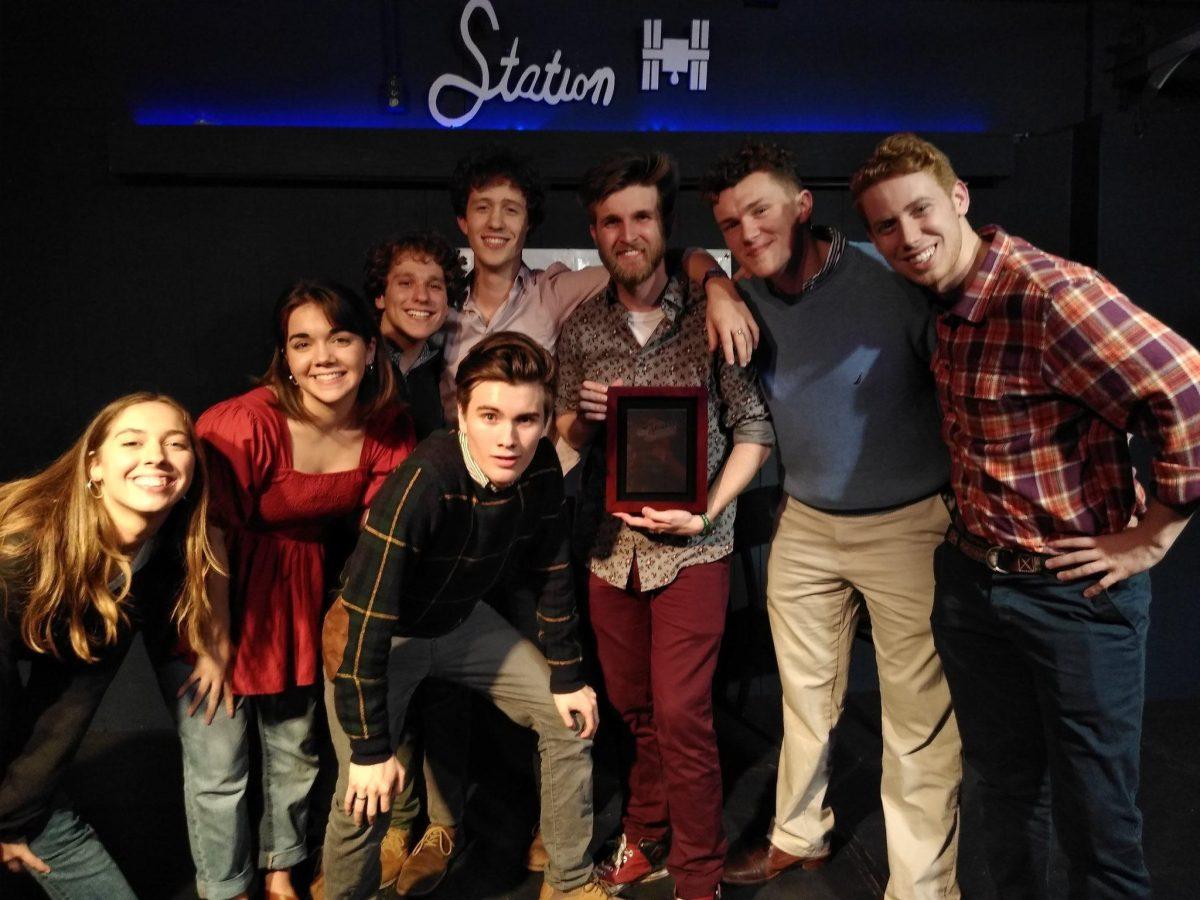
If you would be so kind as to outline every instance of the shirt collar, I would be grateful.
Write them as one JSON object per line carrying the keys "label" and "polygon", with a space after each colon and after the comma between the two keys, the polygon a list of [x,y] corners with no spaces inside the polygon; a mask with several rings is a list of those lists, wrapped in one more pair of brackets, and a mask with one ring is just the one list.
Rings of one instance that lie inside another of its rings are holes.
{"label": "shirt collar", "polygon": [[388,341],[387,346],[390,360],[397,371],[404,375],[417,369],[432,359],[440,352],[442,333],[439,331],[426,340],[417,358],[406,372],[401,369],[402,349]]}
{"label": "shirt collar", "polygon": [[781,297],[797,297],[811,290],[827,277],[840,264],[847,242],[845,235],[833,226],[811,225],[811,233],[814,241],[825,241],[829,243],[829,250],[819,270],[806,280],[796,293],[782,291],[776,288],[769,280],[765,280],[768,289],[775,295]]}
{"label": "shirt collar", "polygon": [[947,313],[975,324],[982,322],[994,295],[993,286],[1000,273],[1002,259],[1011,254],[1012,238],[999,226],[991,225],[980,229],[979,237],[989,245],[981,266],[969,283],[964,283],[956,298],[948,297]]}
{"label": "shirt collar", "polygon": [[[518,302],[525,293],[526,284],[533,278],[532,270],[522,262],[504,304],[510,306]],[[468,291],[462,307],[463,311],[471,310],[477,312],[478,310],[475,300],[473,270],[468,277]]]}
{"label": "shirt collar", "polygon": [[490,491],[495,492],[499,489],[490,481],[475,461],[469,450],[465,431],[459,429],[458,434],[459,443],[464,463],[470,476],[475,483]]}

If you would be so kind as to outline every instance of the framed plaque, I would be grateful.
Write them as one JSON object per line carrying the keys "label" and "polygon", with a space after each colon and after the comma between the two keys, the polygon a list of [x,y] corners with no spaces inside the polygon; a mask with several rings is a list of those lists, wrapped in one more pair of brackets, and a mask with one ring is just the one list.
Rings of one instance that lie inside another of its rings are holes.
{"label": "framed plaque", "polygon": [[645,505],[661,510],[680,509],[695,513],[705,512],[707,504],[707,390],[703,387],[653,387],[613,386],[607,391],[606,511],[639,514]]}

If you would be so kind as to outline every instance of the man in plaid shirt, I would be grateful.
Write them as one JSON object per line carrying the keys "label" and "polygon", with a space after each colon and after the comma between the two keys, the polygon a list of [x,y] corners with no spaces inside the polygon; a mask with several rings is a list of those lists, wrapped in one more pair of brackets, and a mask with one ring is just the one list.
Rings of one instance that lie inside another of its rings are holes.
{"label": "man in plaid shirt", "polygon": [[[943,437],[950,450],[957,515],[935,560],[937,580],[933,625],[957,712],[966,757],[980,775],[991,873],[1000,896],[1047,896],[1051,820],[1068,861],[1072,896],[1149,896],[1149,879],[1141,849],[1141,817],[1136,804],[1150,585],[1148,571],[1174,543],[1200,500],[1200,354],[1087,266],[1050,255],[992,225],[976,233],[966,220],[970,195],[942,152],[911,133],[885,138],[851,180],[852,192],[875,245],[899,273],[933,292],[940,307],[933,369],[943,410]],[[1131,431],[1153,446],[1154,492],[1149,499],[1135,479],[1128,446]]]}

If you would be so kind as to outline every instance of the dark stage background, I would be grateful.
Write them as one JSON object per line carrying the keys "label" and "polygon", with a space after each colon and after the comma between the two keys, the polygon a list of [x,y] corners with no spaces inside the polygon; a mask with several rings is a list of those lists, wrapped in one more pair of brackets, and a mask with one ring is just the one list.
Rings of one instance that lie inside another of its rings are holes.
{"label": "dark stage background", "polygon": [[[1094,263],[1137,301],[1194,341],[1200,340],[1200,309],[1195,302],[1200,182],[1195,173],[1200,125],[1197,61],[1184,62],[1158,95],[1138,100],[1147,53],[1200,23],[1198,3],[966,2],[614,2],[600,3],[494,0],[498,34],[477,11],[470,28],[496,80],[499,60],[518,36],[522,68],[562,52],[562,64],[588,73],[607,65],[617,74],[611,105],[490,101],[463,130],[442,130],[428,113],[427,92],[438,74],[479,72],[458,31],[465,2],[229,2],[4,2],[0,10],[0,257],[4,388],[0,400],[0,479],[40,468],[69,443],[93,411],[119,393],[146,387],[170,392],[195,411],[243,389],[268,360],[267,313],[279,288],[300,275],[329,275],[357,285],[362,252],[374,239],[394,231],[430,225],[457,236],[443,183],[458,156],[489,138],[507,141],[539,159],[553,185],[547,220],[529,245],[578,247],[590,244],[572,180],[611,147],[659,145],[677,153],[686,179],[675,242],[715,247],[722,241],[694,186],[706,163],[747,133],[766,132],[795,149],[817,197],[817,218],[864,238],[845,191],[845,178],[883,132],[914,127],[942,143],[972,187],[972,223],[997,222],[1049,250]],[[1152,697],[1200,695],[1200,659],[1194,651],[1200,529],[1194,526],[1154,574],[1156,596],[1148,675]],[[706,92],[665,85],[657,92],[639,91],[644,18],[661,17],[666,37],[686,36],[691,17],[712,22]],[[106,708],[111,727],[166,722],[165,714],[118,692]],[[402,77],[405,112],[383,113],[379,89],[390,71]]]}

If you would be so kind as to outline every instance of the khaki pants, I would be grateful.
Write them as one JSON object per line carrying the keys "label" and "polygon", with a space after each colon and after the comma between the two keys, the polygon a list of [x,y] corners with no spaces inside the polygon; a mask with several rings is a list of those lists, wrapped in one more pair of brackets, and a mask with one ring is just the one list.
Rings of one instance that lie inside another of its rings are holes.
{"label": "khaki pants", "polygon": [[767,603],[783,693],[784,734],[779,769],[772,843],[789,854],[805,856],[825,850],[834,822],[826,802],[831,733],[843,709],[852,644],[858,612],[854,590],[864,596],[871,620],[881,692],[883,753],[881,790],[890,872],[886,898],[959,897],[955,876],[961,772],[961,744],[946,682],[932,639],[930,617],[934,590],[933,551],[942,540],[950,517],[937,495],[897,509],[870,515],[830,515],[788,498],[771,546],[768,568]]}
{"label": "khaki pants", "polygon": [[[524,638],[492,608],[481,601],[462,624],[438,639],[393,637],[388,663],[388,704],[392,735],[401,733],[411,694],[430,675],[483,693],[514,722],[537,732],[540,758],[541,832],[549,857],[544,883],[564,891],[581,886],[589,880],[593,868],[587,852],[593,832],[591,740],[582,739],[563,724],[551,695],[549,666],[540,651]],[[351,749],[334,710],[332,685],[326,681],[326,700],[331,734],[339,771],[324,843],[325,897],[329,900],[364,900],[375,895],[379,882],[379,845],[390,824],[388,815],[377,816],[374,825],[358,825],[343,811]]]}

